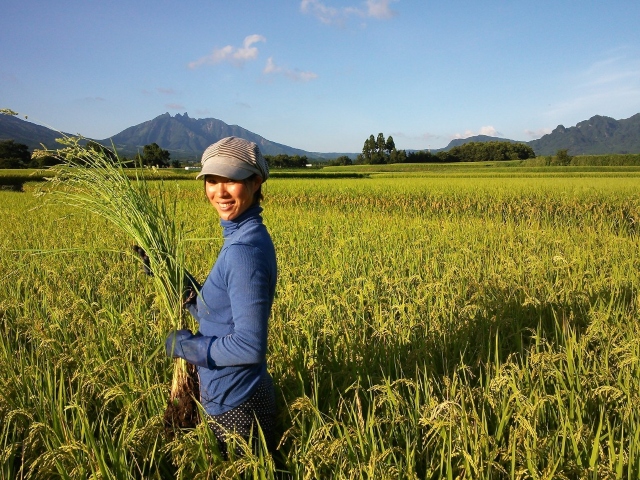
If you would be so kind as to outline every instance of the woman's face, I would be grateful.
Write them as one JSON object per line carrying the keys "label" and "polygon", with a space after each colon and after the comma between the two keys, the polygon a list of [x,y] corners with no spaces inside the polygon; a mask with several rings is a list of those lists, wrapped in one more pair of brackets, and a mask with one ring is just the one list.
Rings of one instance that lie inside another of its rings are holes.
{"label": "woman's face", "polygon": [[238,181],[215,175],[207,175],[205,178],[205,189],[206,195],[210,202],[216,209],[221,219],[226,220],[233,220],[243,213],[253,204],[254,194],[258,189],[262,182],[261,177],[256,177],[252,180]]}

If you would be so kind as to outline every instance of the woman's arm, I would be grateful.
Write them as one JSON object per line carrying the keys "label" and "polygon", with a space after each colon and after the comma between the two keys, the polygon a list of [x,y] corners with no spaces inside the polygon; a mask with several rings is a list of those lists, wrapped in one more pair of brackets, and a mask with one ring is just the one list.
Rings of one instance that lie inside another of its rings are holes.
{"label": "woman's arm", "polygon": [[[269,262],[267,257],[257,247],[239,244],[234,244],[225,251],[223,259],[225,275],[224,280],[231,304],[231,313],[233,325],[232,332],[224,337],[203,336],[199,331],[195,336],[186,330],[174,331],[166,341],[167,354],[184,358],[190,363],[209,368],[227,366],[257,364],[264,360],[267,348],[267,329],[275,287],[275,261]],[[197,317],[197,306],[188,305],[189,311]]]}
{"label": "woman's arm", "polygon": [[225,265],[225,280],[230,301],[233,326],[233,332],[215,340],[210,347],[210,355],[215,365],[222,366],[253,364],[263,362],[267,349],[267,331],[275,287],[275,272],[263,251],[253,245],[234,244],[226,250],[224,259]]}

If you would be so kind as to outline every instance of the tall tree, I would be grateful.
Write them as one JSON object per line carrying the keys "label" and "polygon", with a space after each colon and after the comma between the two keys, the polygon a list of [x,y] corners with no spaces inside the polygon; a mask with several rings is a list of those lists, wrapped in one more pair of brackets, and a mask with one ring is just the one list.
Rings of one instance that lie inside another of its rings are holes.
{"label": "tall tree", "polygon": [[170,152],[161,148],[156,142],[143,146],[143,155],[138,154],[137,158],[143,165],[148,166],[152,166],[165,167],[169,166],[170,158]]}
{"label": "tall tree", "polygon": [[379,133],[377,137],[376,143],[376,147],[377,153],[381,154],[385,154],[384,153],[386,149],[386,141],[383,133]]}
{"label": "tall tree", "polygon": [[385,149],[389,155],[396,149],[395,143],[392,137],[393,136],[389,136],[386,141],[385,145]]}
{"label": "tall tree", "polygon": [[372,133],[369,138],[365,140],[363,147],[362,153],[363,159],[363,163],[370,164],[376,151],[376,142],[375,138]]}
{"label": "tall tree", "polygon": [[86,148],[92,150],[105,156],[111,161],[115,163],[117,160],[117,156],[114,151],[92,140],[87,143]]}
{"label": "tall tree", "polygon": [[24,144],[17,143],[13,140],[7,140],[5,141],[0,141],[0,168],[23,168],[27,167],[31,159],[31,157],[28,146]]}

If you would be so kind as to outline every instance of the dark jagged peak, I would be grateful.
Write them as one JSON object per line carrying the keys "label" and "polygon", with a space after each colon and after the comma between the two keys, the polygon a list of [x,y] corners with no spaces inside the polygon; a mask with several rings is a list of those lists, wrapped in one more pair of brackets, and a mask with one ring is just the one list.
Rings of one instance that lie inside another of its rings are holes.
{"label": "dark jagged peak", "polygon": [[177,113],[174,118],[177,120],[191,120],[191,119],[186,111],[184,114]]}
{"label": "dark jagged peak", "polygon": [[598,128],[601,127],[605,127],[614,128],[618,126],[619,122],[610,117],[597,115],[576,124],[577,128],[585,128],[594,127]]}
{"label": "dark jagged peak", "polygon": [[632,118],[617,120],[607,116],[596,115],[569,128],[559,125],[551,133],[528,143],[538,155],[553,155],[558,149],[568,149],[570,154],[578,155],[624,153],[640,153],[640,114],[636,114]]}
{"label": "dark jagged peak", "polygon": [[263,153],[267,155],[275,155],[279,154],[316,156],[315,154],[269,141],[256,134],[236,125],[229,125],[222,121],[214,118],[191,119],[186,112],[183,114],[177,113],[173,118],[168,112],[154,119],[126,129],[110,138],[117,146],[126,151],[151,143],[156,143],[162,148],[169,150],[175,158],[184,157],[199,157],[208,146],[224,137],[231,136],[241,137],[259,144]]}

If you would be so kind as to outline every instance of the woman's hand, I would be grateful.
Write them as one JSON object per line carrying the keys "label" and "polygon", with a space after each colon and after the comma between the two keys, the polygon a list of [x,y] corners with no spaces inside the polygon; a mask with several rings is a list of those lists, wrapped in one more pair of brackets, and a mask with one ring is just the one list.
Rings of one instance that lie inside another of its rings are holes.
{"label": "woman's hand", "polygon": [[184,352],[182,346],[182,342],[186,340],[190,339],[194,336],[190,330],[186,329],[177,330],[170,333],[165,342],[165,348],[167,356],[175,358],[179,357],[184,359]]}
{"label": "woman's hand", "polygon": [[165,348],[167,356],[175,358],[179,357],[194,365],[208,368],[212,368],[216,365],[211,358],[209,351],[211,345],[217,337],[211,337],[203,336],[199,331],[194,335],[189,329],[181,329],[170,333],[165,342]]}
{"label": "woman's hand", "polygon": [[150,260],[144,249],[138,245],[134,245],[133,250],[140,258],[142,262],[144,272],[146,275],[153,276],[153,272],[151,271],[150,264]]}

